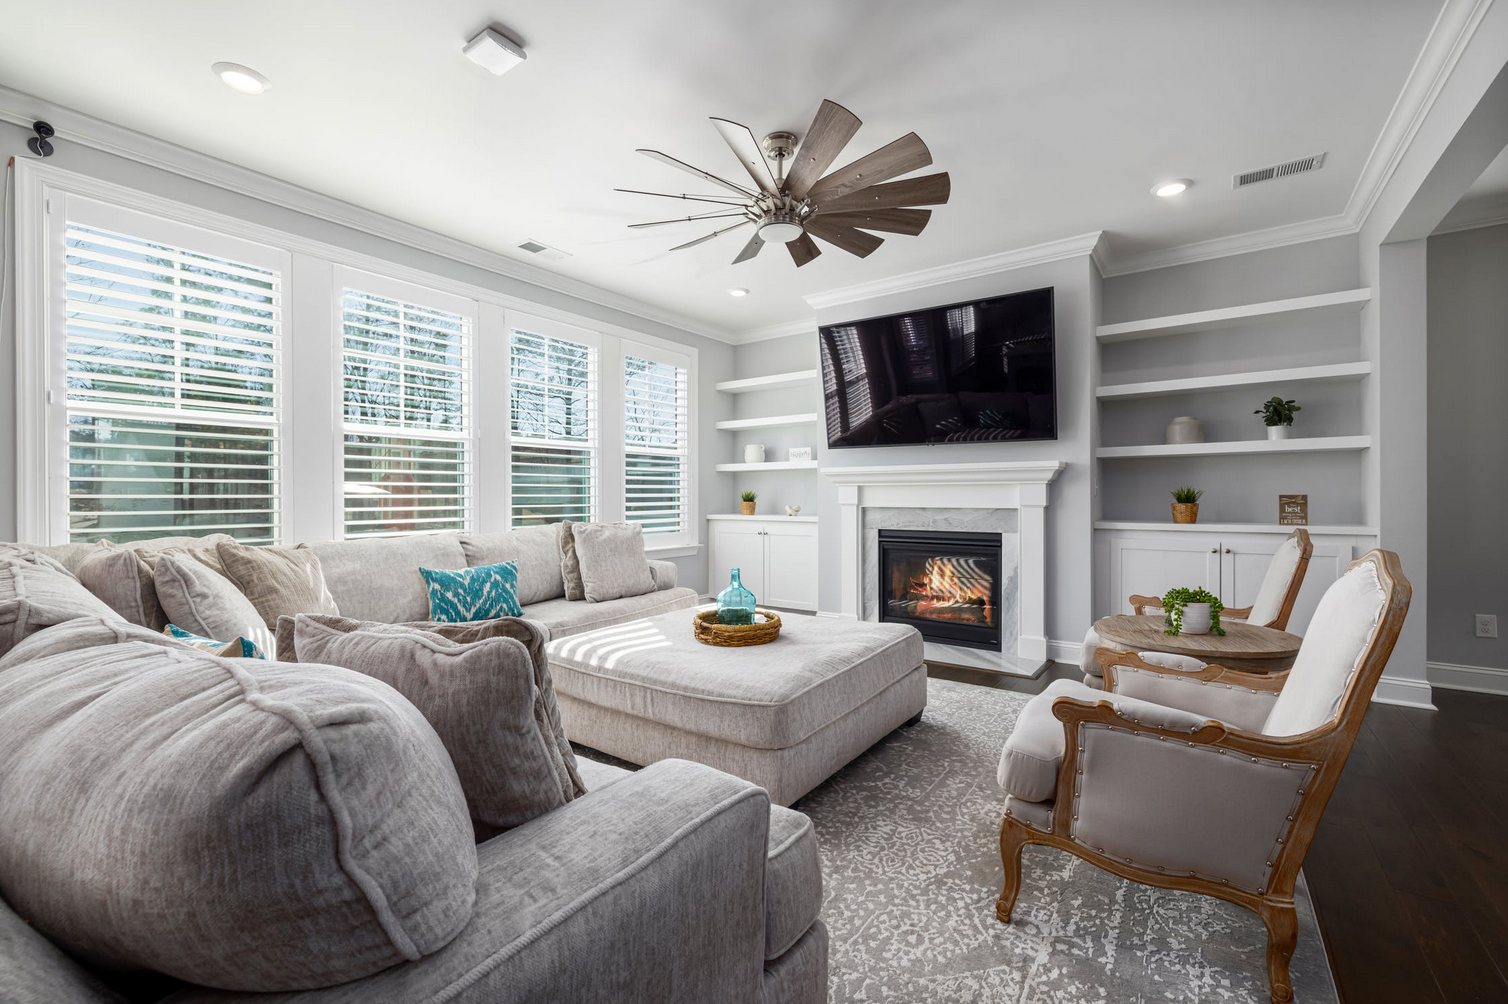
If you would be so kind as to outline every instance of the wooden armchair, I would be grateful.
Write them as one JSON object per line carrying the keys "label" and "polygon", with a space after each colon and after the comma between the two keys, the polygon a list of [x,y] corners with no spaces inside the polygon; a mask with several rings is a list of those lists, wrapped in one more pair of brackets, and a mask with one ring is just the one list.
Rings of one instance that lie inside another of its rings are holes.
{"label": "wooden armchair", "polygon": [[1008,924],[1020,890],[1022,846],[1032,842],[1061,849],[1122,877],[1157,887],[1197,892],[1248,907],[1262,918],[1267,932],[1267,967],[1272,1002],[1284,1004],[1294,999],[1287,969],[1298,938],[1293,888],[1323,811],[1338,780],[1407,612],[1412,591],[1395,554],[1375,549],[1353,563],[1323,597],[1293,668],[1280,674],[1249,674],[1212,665],[1192,674],[1154,666],[1130,652],[1098,652],[1106,691],[1060,679],[1028,704],[1002,754],[999,780],[1008,793],[999,841],[1005,877],[995,913]]}
{"label": "wooden armchair", "polygon": [[[1250,606],[1239,608],[1225,608],[1221,613],[1222,620],[1243,620],[1255,625],[1285,630],[1304,580],[1313,552],[1313,542],[1305,529],[1297,528],[1282,543],[1272,557],[1256,598]],[[1102,641],[1092,626],[1086,633],[1081,652],[1081,667],[1085,674],[1085,682],[1093,686],[1099,684],[1100,674],[1095,655]],[[1133,594],[1127,601],[1137,615],[1161,613],[1161,597]]]}

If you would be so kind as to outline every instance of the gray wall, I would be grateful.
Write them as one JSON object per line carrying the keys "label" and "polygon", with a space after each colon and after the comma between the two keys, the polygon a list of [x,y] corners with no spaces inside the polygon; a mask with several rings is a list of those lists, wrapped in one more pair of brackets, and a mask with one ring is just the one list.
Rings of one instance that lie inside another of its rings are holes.
{"label": "gray wall", "polygon": [[[795,471],[781,473],[739,474],[730,476],[729,495],[719,510],[716,503],[709,504],[707,512],[738,512],[737,493],[749,488],[758,492],[758,514],[782,514],[786,505],[800,505],[803,515],[818,515],[818,471]],[[810,369],[821,369],[815,324],[811,332],[737,346],[734,351],[734,371],[739,379]],[[827,454],[825,425],[794,426],[730,433],[727,457],[718,457],[719,462],[742,462],[745,444],[765,445],[767,461],[786,460],[788,447],[809,446],[820,463],[825,463]],[[733,399],[734,417],[742,418],[823,412],[823,395],[819,381],[808,385],[735,395],[721,395]]]}
{"label": "gray wall", "polygon": [[[73,143],[60,136],[49,164],[214,212],[242,219],[437,275],[666,339],[698,348],[700,366],[698,432],[703,457],[716,456],[720,444],[714,422],[731,416],[731,405],[712,389],[714,383],[731,378],[733,347],[699,335],[632,315],[421,250],[134,161]],[[15,416],[8,404],[0,418],[0,539],[15,539]],[[9,293],[0,331],[0,395],[9,402],[13,398],[15,353],[14,306],[15,295],[14,250],[8,241],[13,200],[5,205],[7,241],[4,260]],[[32,158],[25,145],[30,131],[0,121],[0,160]],[[703,512],[726,492],[727,475],[715,474],[712,462],[702,463],[698,486]],[[705,554],[678,559],[682,583],[706,591]]]}
{"label": "gray wall", "polygon": [[[1508,533],[1503,524],[1508,508],[1508,394],[1504,394],[1504,378],[1508,373],[1508,226],[1496,226],[1431,237],[1427,243],[1428,403],[1427,415],[1429,591],[1427,655],[1430,662],[1508,669],[1508,558]],[[1499,639],[1474,637],[1475,613],[1495,614],[1501,619]]]}

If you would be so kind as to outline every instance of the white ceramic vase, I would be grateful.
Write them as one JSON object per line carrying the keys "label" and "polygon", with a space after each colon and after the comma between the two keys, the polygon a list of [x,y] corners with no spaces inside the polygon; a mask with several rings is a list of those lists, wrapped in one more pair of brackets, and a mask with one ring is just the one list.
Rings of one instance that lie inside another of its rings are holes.
{"label": "white ceramic vase", "polygon": [[1290,426],[1282,425],[1276,426],[1267,426],[1268,439],[1273,441],[1288,440],[1290,437]]}
{"label": "white ceramic vase", "polygon": [[1193,416],[1177,416],[1166,426],[1165,437],[1166,445],[1191,444],[1205,443],[1205,434],[1202,422]]}
{"label": "white ceramic vase", "polygon": [[1180,633],[1198,635],[1209,634],[1211,627],[1211,608],[1208,602],[1186,604],[1183,610]]}
{"label": "white ceramic vase", "polygon": [[754,464],[765,462],[765,446],[758,444],[750,444],[745,446],[744,459],[745,463]]}

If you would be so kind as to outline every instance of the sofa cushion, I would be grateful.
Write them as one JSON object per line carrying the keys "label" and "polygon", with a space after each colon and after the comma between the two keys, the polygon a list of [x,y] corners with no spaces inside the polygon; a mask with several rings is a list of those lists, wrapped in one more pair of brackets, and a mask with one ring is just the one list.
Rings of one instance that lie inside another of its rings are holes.
{"label": "sofa cushion", "polygon": [[560,529],[554,524],[520,528],[500,533],[460,534],[459,543],[469,566],[481,566],[513,560],[518,569],[518,595],[520,604],[529,604],[565,596],[565,585],[561,570]]}
{"label": "sofa cushion", "polygon": [[784,954],[817,920],[822,903],[822,875],[815,832],[809,816],[782,806],[772,805],[766,873],[766,932],[765,959],[772,960]]}
{"label": "sofa cushion", "polygon": [[648,562],[656,590],[667,590],[675,588],[678,584],[678,566],[672,561],[652,559]]}
{"label": "sofa cushion", "polygon": [[637,524],[576,523],[571,529],[580,569],[585,600],[596,603],[655,591],[655,583],[645,554],[642,527]]}
{"label": "sofa cushion", "polygon": [[560,638],[653,616],[675,610],[695,606],[699,600],[696,591],[688,587],[678,587],[594,604],[558,599],[525,606],[522,615],[545,626],[552,638]]}
{"label": "sofa cushion", "polygon": [[200,636],[228,640],[241,636],[253,642],[270,658],[278,658],[275,638],[263,622],[261,615],[249,599],[227,578],[203,562],[191,558],[184,552],[162,554],[157,560],[154,573],[155,592],[168,621],[173,625]]}
{"label": "sofa cushion", "polygon": [[477,840],[482,841],[562,805],[577,795],[570,778],[559,768],[561,754],[547,714],[542,710],[529,650],[516,638],[495,636],[461,644],[436,633],[392,625],[368,624],[348,630],[303,615],[295,619],[295,646],[305,660],[352,669],[389,684],[417,707],[437,732],[455,766],[466,798]]}
{"label": "sofa cushion", "polygon": [[0,970],[0,1000],[10,1004],[125,1004],[124,998],[112,992],[76,961],[70,958],[22,920],[4,903],[0,901],[0,959],[5,960]]}
{"label": "sofa cushion", "polygon": [[355,619],[393,623],[426,620],[429,612],[428,592],[419,570],[420,566],[435,569],[460,569],[468,566],[456,533],[438,533],[324,542],[310,545],[320,561],[326,584],[341,614]]}
{"label": "sofa cushion", "polygon": [[455,570],[420,569],[429,595],[429,619],[443,623],[463,623],[505,617],[518,617],[522,612],[518,596],[518,572],[515,562],[505,561],[497,564],[478,566]]}
{"label": "sofa cushion", "polygon": [[580,601],[586,598],[575,542],[573,528],[576,524],[572,521],[566,520],[558,524],[558,542],[564,587],[564,598],[571,601]]}
{"label": "sofa cushion", "polygon": [[291,547],[252,547],[233,542],[217,544],[217,552],[224,567],[225,576],[250,600],[269,630],[275,630],[279,616],[303,613],[340,614],[339,608],[326,585],[319,559],[307,545]]}
{"label": "sofa cushion", "polygon": [[464,798],[445,748],[419,712],[388,686],[347,669],[213,657],[117,619],[85,618],[37,633],[10,653],[0,674],[0,893],[33,927],[75,957],[108,968],[146,968],[206,986],[259,992],[340,984],[435,952],[462,930],[471,915],[478,865]]}
{"label": "sofa cushion", "polygon": [[77,617],[96,616],[111,620],[121,620],[120,615],[91,593],[59,563],[38,553],[17,551],[0,558],[0,657],[33,633]]}

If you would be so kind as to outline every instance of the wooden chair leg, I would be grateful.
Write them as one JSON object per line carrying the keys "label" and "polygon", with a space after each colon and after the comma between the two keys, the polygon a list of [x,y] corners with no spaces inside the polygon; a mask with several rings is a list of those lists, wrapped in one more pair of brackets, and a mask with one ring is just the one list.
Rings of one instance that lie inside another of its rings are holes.
{"label": "wooden chair leg", "polygon": [[1004,884],[996,905],[997,919],[1004,923],[1010,923],[1021,885],[1021,852],[1027,841],[1027,835],[1023,826],[1008,816],[1002,819],[1000,839],[1000,850],[1004,873]]}
{"label": "wooden chair leg", "polygon": [[1259,911],[1266,927],[1268,937],[1267,952],[1267,967],[1271,999],[1274,1004],[1290,1004],[1294,999],[1289,973],[1289,964],[1297,944],[1297,920],[1295,908],[1291,903],[1284,905],[1264,903]]}

